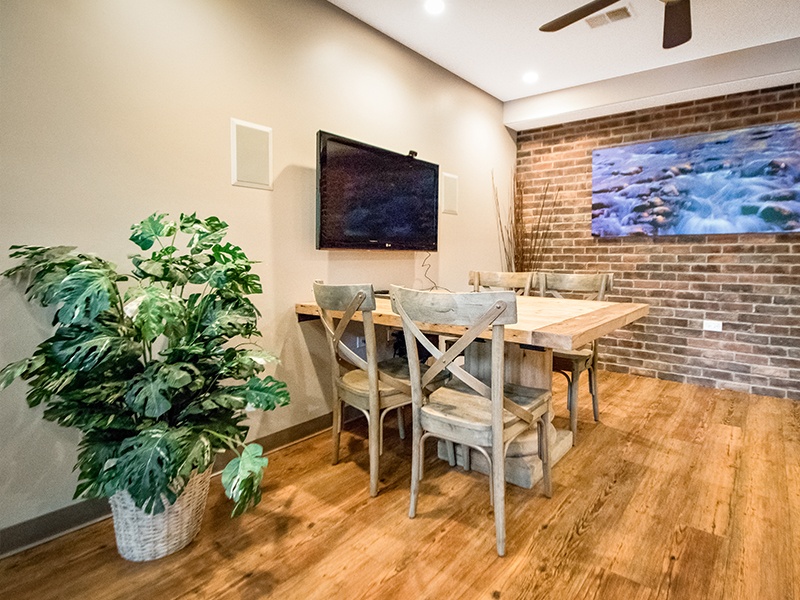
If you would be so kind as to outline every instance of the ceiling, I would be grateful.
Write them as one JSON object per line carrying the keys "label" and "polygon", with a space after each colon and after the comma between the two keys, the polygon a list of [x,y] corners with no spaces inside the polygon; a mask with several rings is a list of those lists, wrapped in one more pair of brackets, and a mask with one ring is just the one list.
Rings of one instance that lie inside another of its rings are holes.
{"label": "ceiling", "polygon": [[[621,0],[604,11],[627,6],[633,17],[594,28],[582,20],[556,33],[540,33],[539,26],[583,4],[589,0],[445,0],[445,11],[432,16],[424,8],[425,0],[328,0],[333,4],[504,102],[646,72],[744,50],[790,39],[800,39],[800,2],[796,0],[692,0],[693,38],[687,43],[669,50],[661,49],[664,5],[660,0]],[[538,74],[538,82],[526,83],[522,76],[532,71]],[[680,71],[664,69],[664,77]]]}

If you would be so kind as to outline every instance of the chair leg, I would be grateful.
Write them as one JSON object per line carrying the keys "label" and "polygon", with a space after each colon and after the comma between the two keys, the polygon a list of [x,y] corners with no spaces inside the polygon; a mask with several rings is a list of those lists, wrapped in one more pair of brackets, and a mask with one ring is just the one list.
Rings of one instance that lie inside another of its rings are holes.
{"label": "chair leg", "polygon": [[570,428],[573,435],[573,447],[577,442],[577,431],[578,409],[578,398],[579,390],[580,372],[577,368],[573,368],[571,375],[568,379],[569,380],[568,397],[568,403],[570,414]]}
{"label": "chair leg", "polygon": [[412,427],[412,444],[411,477],[410,496],[409,517],[414,518],[416,514],[417,503],[419,492],[419,487],[421,476],[421,472],[423,457],[423,442],[420,428],[418,424],[418,420],[415,417]]}
{"label": "chair leg", "polygon": [[405,439],[405,429],[404,416],[402,407],[397,407],[397,415],[398,431],[400,439]]}
{"label": "chair leg", "polygon": [[382,412],[380,416],[379,439],[380,437],[379,444],[379,455],[383,455],[384,441],[384,424],[385,418],[389,410]]}
{"label": "chair leg", "polygon": [[339,459],[340,436],[342,425],[342,403],[337,394],[335,395],[333,405],[332,428],[332,441],[333,445],[332,460],[332,464],[337,464]]}
{"label": "chair leg", "polygon": [[542,465],[544,494],[549,498],[552,497],[552,484],[551,473],[550,452],[549,419],[549,413],[546,413],[537,423],[538,430],[539,450],[539,455]]}
{"label": "chair leg", "polygon": [[591,367],[588,370],[589,386],[592,397],[594,421],[599,421],[599,390],[597,378],[597,373],[595,368]]}
{"label": "chair leg", "polygon": [[465,471],[471,471],[471,450],[469,446],[461,444],[463,467]]}
{"label": "chair leg", "polygon": [[375,497],[378,493],[379,468],[381,437],[381,420],[377,410],[374,414],[370,414],[368,421],[368,425],[369,431],[368,436],[370,483],[370,496]]}
{"label": "chair leg", "polygon": [[498,443],[494,443],[492,449],[492,480],[494,512],[496,530],[497,552],[499,556],[505,556],[506,529],[505,518],[505,484],[503,446],[502,441]]}

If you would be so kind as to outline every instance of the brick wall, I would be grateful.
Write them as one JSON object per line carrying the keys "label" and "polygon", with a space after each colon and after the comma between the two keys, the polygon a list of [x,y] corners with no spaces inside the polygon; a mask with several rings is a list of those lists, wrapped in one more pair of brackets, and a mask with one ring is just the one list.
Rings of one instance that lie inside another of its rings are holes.
{"label": "brick wall", "polygon": [[[651,305],[650,316],[602,340],[602,368],[670,380],[800,400],[800,233],[607,238],[591,238],[591,152],[596,148],[769,123],[800,121],[800,84],[695,101],[520,132],[518,136],[517,177],[523,188],[523,213],[530,223],[539,209],[546,183],[559,190],[551,238],[544,255],[543,270],[582,272],[613,271],[615,284],[609,300],[645,302]],[[719,320],[724,324],[721,332],[703,331],[703,319]]]}

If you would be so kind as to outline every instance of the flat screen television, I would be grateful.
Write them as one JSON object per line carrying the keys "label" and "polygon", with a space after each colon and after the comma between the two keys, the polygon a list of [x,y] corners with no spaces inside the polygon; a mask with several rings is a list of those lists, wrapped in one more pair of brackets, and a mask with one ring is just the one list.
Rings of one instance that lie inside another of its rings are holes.
{"label": "flat screen television", "polygon": [[404,155],[319,130],[317,137],[317,249],[372,249],[436,251],[438,228],[438,165],[414,158],[414,152]]}

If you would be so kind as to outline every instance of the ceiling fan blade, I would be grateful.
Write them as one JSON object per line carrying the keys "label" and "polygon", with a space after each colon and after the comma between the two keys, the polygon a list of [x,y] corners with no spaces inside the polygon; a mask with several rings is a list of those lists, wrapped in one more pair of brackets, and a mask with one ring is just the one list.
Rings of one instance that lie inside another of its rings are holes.
{"label": "ceiling fan blade", "polygon": [[545,32],[555,32],[613,4],[621,0],[594,0],[586,4],[547,23],[541,26],[539,30]]}
{"label": "ceiling fan blade", "polygon": [[663,40],[663,49],[673,48],[690,40],[692,36],[692,28],[691,19],[690,0],[667,0],[665,4]]}

